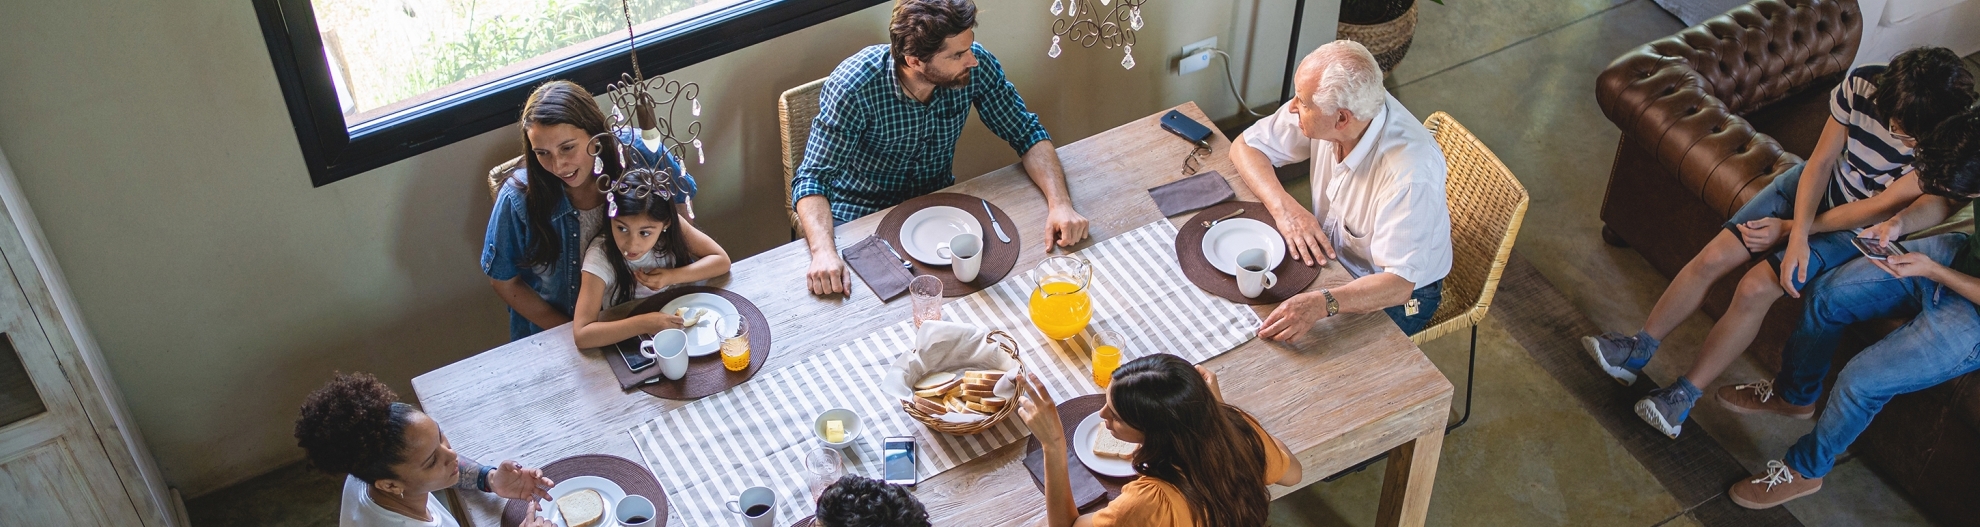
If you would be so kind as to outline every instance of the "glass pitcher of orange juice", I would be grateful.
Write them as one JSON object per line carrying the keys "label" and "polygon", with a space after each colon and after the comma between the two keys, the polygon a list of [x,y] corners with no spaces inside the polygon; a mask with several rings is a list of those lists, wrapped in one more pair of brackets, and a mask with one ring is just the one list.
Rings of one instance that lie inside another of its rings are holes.
{"label": "glass pitcher of orange juice", "polygon": [[1092,265],[1084,259],[1068,255],[1050,256],[1040,263],[1036,284],[1029,301],[1029,315],[1035,326],[1050,339],[1063,340],[1079,334],[1091,320],[1091,304],[1088,291],[1092,278]]}

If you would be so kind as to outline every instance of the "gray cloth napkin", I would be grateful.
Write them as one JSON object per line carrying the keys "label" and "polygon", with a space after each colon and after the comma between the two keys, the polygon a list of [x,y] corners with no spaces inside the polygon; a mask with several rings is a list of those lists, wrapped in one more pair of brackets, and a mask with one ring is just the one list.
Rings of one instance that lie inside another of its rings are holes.
{"label": "gray cloth napkin", "polygon": [[914,275],[903,266],[904,260],[894,251],[890,249],[890,244],[877,236],[871,236],[843,250],[842,254],[848,265],[868,286],[883,301],[891,300],[905,293]]}
{"label": "gray cloth napkin", "polygon": [[1165,218],[1189,211],[1206,207],[1234,198],[1234,190],[1219,172],[1210,171],[1158,186],[1148,190]]}

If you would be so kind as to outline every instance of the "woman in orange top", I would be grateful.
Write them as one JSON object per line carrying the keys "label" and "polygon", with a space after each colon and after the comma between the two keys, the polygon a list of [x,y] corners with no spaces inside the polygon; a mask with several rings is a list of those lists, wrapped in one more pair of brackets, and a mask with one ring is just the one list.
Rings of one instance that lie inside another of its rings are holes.
{"label": "woman in orange top", "polygon": [[1235,407],[1223,403],[1213,374],[1174,355],[1158,354],[1130,361],[1114,372],[1101,415],[1108,430],[1119,440],[1140,444],[1131,461],[1141,476],[1124,487],[1121,495],[1102,510],[1081,517],[1070,489],[1064,433],[1054,402],[1034,377],[1026,375],[1018,412],[1044,446],[1047,527],[1109,527],[1113,526],[1186,527],[1252,527],[1266,524],[1270,499],[1266,484],[1295,485],[1302,479],[1302,470],[1283,443],[1267,434],[1256,420]]}

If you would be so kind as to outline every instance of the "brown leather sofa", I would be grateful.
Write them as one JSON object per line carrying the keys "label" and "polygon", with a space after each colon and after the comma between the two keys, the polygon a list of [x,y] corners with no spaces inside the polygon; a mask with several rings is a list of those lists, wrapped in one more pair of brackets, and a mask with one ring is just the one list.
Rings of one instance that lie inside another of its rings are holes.
{"label": "brown leather sofa", "polygon": [[[1623,131],[1601,212],[1604,239],[1613,245],[1633,247],[1661,273],[1673,277],[1715,234],[1741,205],[1810,153],[1829,114],[1827,97],[1854,59],[1861,36],[1862,14],[1852,0],[1758,0],[1632,51],[1615,60],[1597,79],[1597,99],[1603,113]],[[1891,402],[1852,449],[1932,516],[1950,526],[1980,523],[1980,500],[1973,499],[1973,474],[1980,474],[1980,376],[1979,372]],[[1775,306],[1749,352],[1769,368],[1778,367],[1781,346],[1797,321],[1801,303],[1786,297]],[[1704,310],[1715,318],[1724,312],[1743,269],[1719,281],[1707,295]],[[1902,321],[1882,321],[1853,327],[1845,350],[1858,350]]]}

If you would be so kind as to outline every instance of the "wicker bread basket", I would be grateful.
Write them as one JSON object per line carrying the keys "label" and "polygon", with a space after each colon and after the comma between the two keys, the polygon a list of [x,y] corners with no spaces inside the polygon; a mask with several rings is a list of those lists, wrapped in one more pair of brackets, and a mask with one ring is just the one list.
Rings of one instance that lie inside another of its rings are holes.
{"label": "wicker bread basket", "polygon": [[[1014,397],[986,419],[967,423],[957,423],[946,421],[924,412],[913,405],[911,400],[901,400],[900,405],[907,414],[933,430],[952,435],[973,435],[998,424],[1015,413],[1018,404]],[[983,341],[996,345],[1015,360],[1019,366],[1008,371],[1007,375],[1017,374],[1022,367],[1022,361],[1015,340],[1003,331],[991,331]]]}

